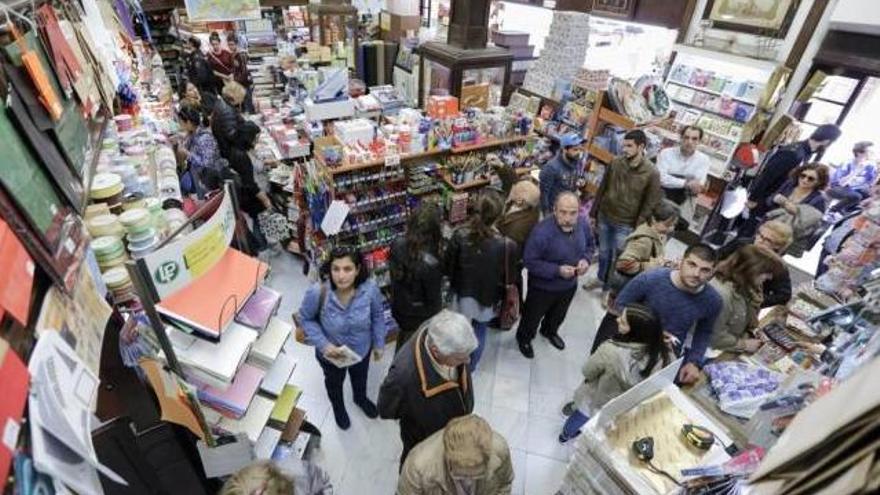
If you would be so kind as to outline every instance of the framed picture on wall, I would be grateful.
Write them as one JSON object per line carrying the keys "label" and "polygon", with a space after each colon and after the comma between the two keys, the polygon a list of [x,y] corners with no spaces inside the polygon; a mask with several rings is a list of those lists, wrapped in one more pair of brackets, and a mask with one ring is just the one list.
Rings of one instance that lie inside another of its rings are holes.
{"label": "framed picture on wall", "polygon": [[592,13],[614,17],[629,19],[633,19],[637,0],[592,0]]}
{"label": "framed picture on wall", "polygon": [[711,20],[715,28],[778,38],[784,38],[790,26],[800,0],[708,0],[703,18]]}

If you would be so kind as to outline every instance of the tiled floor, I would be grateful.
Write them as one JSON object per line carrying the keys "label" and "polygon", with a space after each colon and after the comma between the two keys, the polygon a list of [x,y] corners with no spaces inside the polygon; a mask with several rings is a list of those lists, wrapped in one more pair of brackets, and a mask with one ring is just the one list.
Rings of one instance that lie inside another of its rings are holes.
{"label": "tiled floor", "polygon": [[[558,351],[540,336],[534,343],[536,357],[532,360],[525,359],[518,351],[513,332],[491,331],[479,368],[474,376],[476,406],[474,411],[488,420],[493,427],[507,439],[511,450],[515,473],[514,494],[543,495],[555,493],[563,476],[573,446],[561,446],[556,439],[563,420],[560,409],[582,378],[580,369],[588,353],[596,327],[603,314],[597,295],[579,289],[560,333],[568,345],[564,351]],[[323,435],[321,459],[340,495],[391,495],[396,488],[400,445],[397,423],[391,421],[367,419],[351,401],[351,389],[345,386],[352,426],[347,432],[336,428],[324,390],[322,374],[314,358],[314,349],[297,344],[296,349],[299,360],[291,381],[304,389],[301,405],[307,412],[307,418],[321,429]],[[302,272],[302,263],[285,253],[273,258],[270,285],[285,294],[279,313],[286,319],[298,307],[308,283]],[[390,365],[393,352],[387,352],[381,362],[371,364],[368,393],[375,400],[379,385]]]}

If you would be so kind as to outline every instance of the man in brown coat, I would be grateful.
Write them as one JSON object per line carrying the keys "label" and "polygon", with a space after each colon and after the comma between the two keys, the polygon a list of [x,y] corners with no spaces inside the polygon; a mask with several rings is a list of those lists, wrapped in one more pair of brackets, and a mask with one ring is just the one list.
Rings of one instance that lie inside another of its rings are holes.
{"label": "man in brown coat", "polygon": [[622,147],[623,153],[608,165],[596,195],[590,214],[597,233],[599,249],[598,260],[598,279],[602,284],[603,292],[608,290],[608,271],[617,254],[622,248],[626,238],[632,233],[636,226],[646,221],[654,207],[662,199],[662,193],[659,170],[645,156],[647,141],[645,133],[640,130],[632,130],[625,134]]}

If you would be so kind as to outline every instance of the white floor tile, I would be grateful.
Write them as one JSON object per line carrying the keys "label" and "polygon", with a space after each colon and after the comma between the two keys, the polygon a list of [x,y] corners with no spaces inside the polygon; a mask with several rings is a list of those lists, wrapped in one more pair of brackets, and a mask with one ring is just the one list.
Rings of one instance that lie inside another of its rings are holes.
{"label": "white floor tile", "polygon": [[490,424],[495,431],[504,436],[507,441],[510,448],[520,449],[525,451],[528,450],[528,418],[527,414],[506,408],[497,406],[491,407],[491,414],[485,418]]}
{"label": "white floor tile", "polygon": [[526,465],[525,493],[529,495],[554,495],[560,487],[568,463],[534,454],[527,454]]}
{"label": "white floor tile", "polygon": [[523,413],[527,413],[529,408],[529,382],[503,376],[496,375],[493,389],[492,402],[493,406],[498,406],[503,407]]}
{"label": "white floor tile", "polygon": [[561,413],[562,406],[566,403],[571,400],[574,388],[571,390],[559,387],[548,387],[542,388],[532,385],[530,392],[530,402],[529,415],[540,416],[556,419],[560,419],[564,417]]}
{"label": "white floor tile", "polygon": [[510,450],[512,463],[514,471],[514,480],[511,495],[525,495],[527,456],[527,452],[523,451],[523,450],[511,448]]}
{"label": "white floor tile", "polygon": [[532,360],[527,358],[517,349],[504,348],[499,350],[498,362],[496,366],[496,371],[497,375],[526,382],[530,381]]}
{"label": "white floor tile", "polygon": [[529,415],[528,442],[528,452],[531,454],[536,454],[558,460],[567,462],[573,452],[573,442],[564,445],[559,443],[557,438],[561,430],[563,422],[563,418],[550,418],[542,416]]}

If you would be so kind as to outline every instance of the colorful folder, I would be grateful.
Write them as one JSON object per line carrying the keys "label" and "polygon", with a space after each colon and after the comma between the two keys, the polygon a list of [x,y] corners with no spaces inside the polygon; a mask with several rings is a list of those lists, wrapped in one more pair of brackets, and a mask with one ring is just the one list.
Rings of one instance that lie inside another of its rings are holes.
{"label": "colorful folder", "polygon": [[0,374],[3,378],[0,382],[0,395],[4,399],[0,403],[0,426],[3,432],[3,442],[0,442],[0,492],[4,488],[18,439],[18,434],[21,427],[21,421],[28,395],[29,377],[28,370],[22,361],[5,340],[0,339]]}
{"label": "colorful folder", "polygon": [[215,266],[185,287],[168,296],[157,305],[157,310],[168,318],[179,321],[209,340],[217,340],[233,319],[235,315],[257,288],[268,270],[268,265],[232,248],[227,248],[225,254]]}
{"label": "colorful folder", "polygon": [[255,329],[261,333],[265,330],[271,317],[276,313],[281,301],[281,294],[278,292],[266,286],[260,286],[247,301],[244,306],[235,317],[235,321],[242,324]]}
{"label": "colorful folder", "polygon": [[225,416],[238,419],[244,415],[257,391],[261,381],[266,372],[250,364],[244,364],[238,371],[230,387],[224,390],[209,386],[201,388],[198,393],[199,400],[212,407]]}
{"label": "colorful folder", "polygon": [[0,319],[2,319],[2,314],[5,310],[22,325],[26,326],[28,321],[35,266],[30,256],[15,234],[4,221],[0,218],[0,272],[5,275],[0,278]]}

